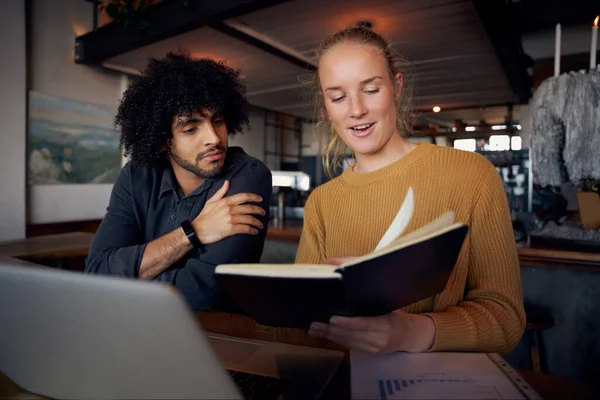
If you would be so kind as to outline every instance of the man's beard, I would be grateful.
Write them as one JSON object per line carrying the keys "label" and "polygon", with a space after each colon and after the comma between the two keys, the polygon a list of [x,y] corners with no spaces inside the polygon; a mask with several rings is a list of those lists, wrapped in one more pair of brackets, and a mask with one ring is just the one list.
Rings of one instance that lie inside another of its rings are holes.
{"label": "man's beard", "polygon": [[[224,166],[224,163],[220,165],[219,161],[212,167],[208,169],[204,169],[200,168],[196,165],[178,156],[170,150],[169,153],[173,160],[182,168],[188,171],[193,173],[198,176],[206,179],[213,178],[221,174]],[[222,151],[224,153],[227,151],[221,147],[217,147],[198,154],[196,160],[198,161],[207,154],[215,151],[216,150]]]}

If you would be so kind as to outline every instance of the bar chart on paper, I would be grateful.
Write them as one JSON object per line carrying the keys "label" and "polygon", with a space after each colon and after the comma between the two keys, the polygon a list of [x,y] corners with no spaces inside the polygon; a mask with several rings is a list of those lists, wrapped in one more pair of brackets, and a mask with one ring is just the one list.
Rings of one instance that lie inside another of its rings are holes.
{"label": "bar chart on paper", "polygon": [[353,400],[366,399],[393,400],[402,399],[540,399],[539,395],[511,368],[500,358],[495,358],[491,355],[483,354],[448,353],[426,354],[398,354],[351,357],[352,395]]}
{"label": "bar chart on paper", "polygon": [[412,379],[378,379],[377,386],[380,395],[376,398],[383,400],[402,399],[445,399],[449,398],[464,399],[483,399],[522,398],[518,391],[511,397],[504,397],[498,389],[493,385],[483,383],[470,379],[453,379],[442,376],[432,379],[419,379],[415,377]]}

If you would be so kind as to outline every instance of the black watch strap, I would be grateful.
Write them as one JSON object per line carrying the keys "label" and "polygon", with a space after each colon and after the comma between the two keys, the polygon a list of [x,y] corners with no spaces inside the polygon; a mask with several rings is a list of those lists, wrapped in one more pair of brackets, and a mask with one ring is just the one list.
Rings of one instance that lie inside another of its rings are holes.
{"label": "black watch strap", "polygon": [[189,241],[190,241],[194,248],[199,249],[203,247],[197,236],[194,231],[190,221],[188,220],[183,220],[180,225],[184,231]]}

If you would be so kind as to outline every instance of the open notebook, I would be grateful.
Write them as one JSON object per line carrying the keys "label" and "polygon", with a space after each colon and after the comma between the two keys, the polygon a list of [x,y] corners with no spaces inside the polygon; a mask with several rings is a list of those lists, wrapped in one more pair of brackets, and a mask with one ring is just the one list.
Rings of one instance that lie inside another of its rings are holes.
{"label": "open notebook", "polygon": [[317,264],[224,264],[217,267],[215,273],[220,286],[252,317],[261,324],[284,327],[308,328],[313,321],[326,321],[333,315],[373,316],[386,314],[398,308],[434,295],[443,290],[455,264],[468,228],[464,224],[454,222],[454,212],[448,212],[433,221],[406,235],[401,235],[412,218],[413,202],[413,192],[410,188],[404,202],[390,227],[374,251],[340,266]]}

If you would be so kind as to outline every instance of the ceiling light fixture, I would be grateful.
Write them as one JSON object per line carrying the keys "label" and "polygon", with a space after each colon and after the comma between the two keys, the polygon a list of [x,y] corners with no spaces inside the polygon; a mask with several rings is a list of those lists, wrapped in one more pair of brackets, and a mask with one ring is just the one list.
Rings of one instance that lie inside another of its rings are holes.
{"label": "ceiling light fixture", "polygon": [[434,106],[432,109],[433,112],[437,113],[441,111],[441,108],[438,106]]}

